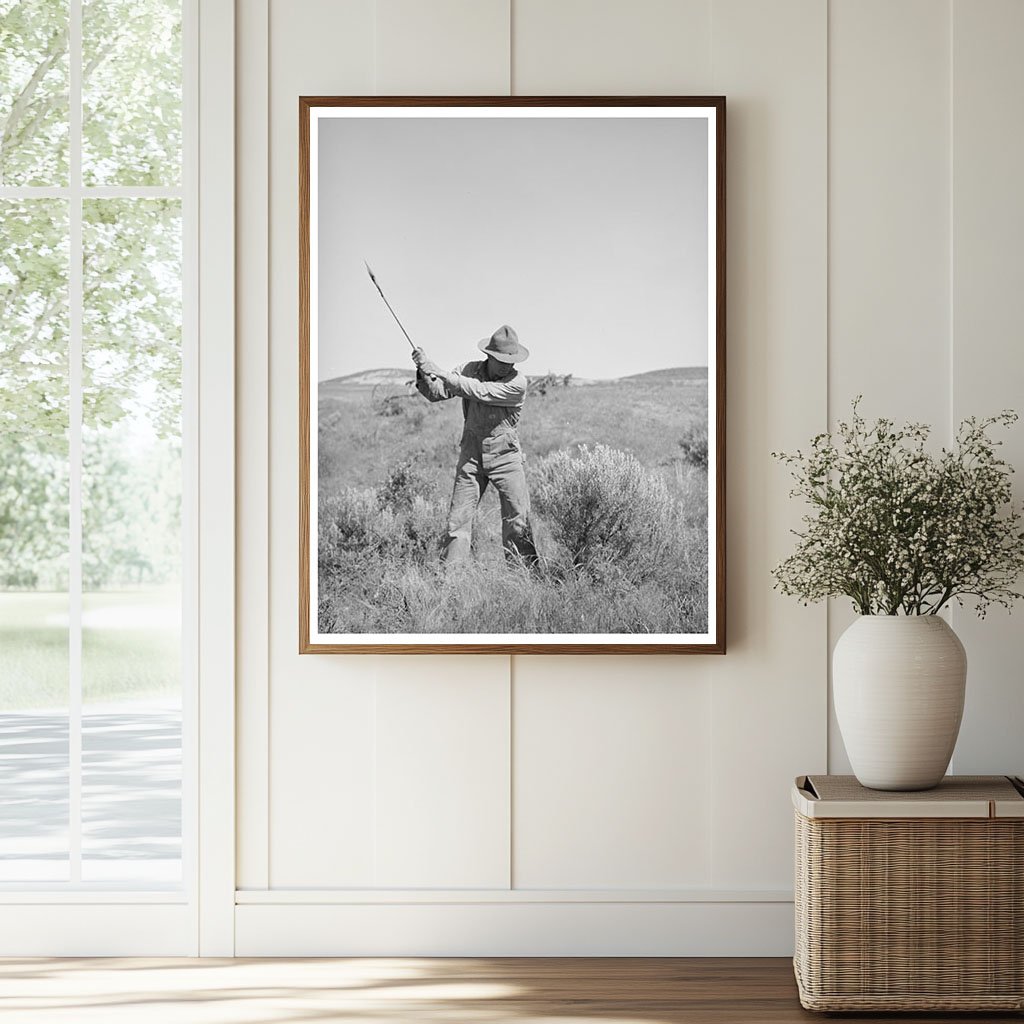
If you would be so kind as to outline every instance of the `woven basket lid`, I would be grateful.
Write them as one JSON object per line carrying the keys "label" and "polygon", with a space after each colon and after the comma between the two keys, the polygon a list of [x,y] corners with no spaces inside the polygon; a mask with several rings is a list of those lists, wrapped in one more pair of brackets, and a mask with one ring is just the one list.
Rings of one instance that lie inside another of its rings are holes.
{"label": "woven basket lid", "polygon": [[1007,776],[947,776],[935,789],[909,792],[872,790],[861,786],[853,775],[815,775],[798,777],[791,793],[797,811],[810,818],[1024,818],[1024,782]]}

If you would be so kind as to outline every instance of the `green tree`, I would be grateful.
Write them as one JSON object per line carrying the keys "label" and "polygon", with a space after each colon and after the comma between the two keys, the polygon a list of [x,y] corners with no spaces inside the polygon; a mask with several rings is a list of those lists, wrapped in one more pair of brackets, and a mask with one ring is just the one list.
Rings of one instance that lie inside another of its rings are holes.
{"label": "green tree", "polygon": [[69,101],[68,6],[66,0],[0,0],[0,185],[66,185],[68,172]]}
{"label": "green tree", "polygon": [[67,584],[68,482],[66,459],[42,449],[40,445],[5,436],[0,442],[0,588]]}
{"label": "green tree", "polygon": [[[179,202],[165,199],[87,199],[83,208],[83,293],[82,420],[85,431],[83,512],[85,552],[95,586],[121,575],[128,562],[149,564],[152,576],[169,571],[166,545],[149,529],[128,542],[100,522],[127,524],[143,513],[137,488],[109,486],[121,474],[151,484],[177,509],[181,499],[163,492],[145,470],[180,448],[181,336],[181,223]],[[66,563],[69,400],[68,325],[68,207],[64,199],[28,198],[0,201],[0,585],[56,585]],[[83,176],[85,184],[178,185],[181,179],[181,13],[179,0],[83,0]],[[68,171],[68,5],[66,0],[0,0],[0,184],[66,186]],[[177,534],[177,522],[163,522],[161,529]]]}
{"label": "green tree", "polygon": [[86,184],[154,185],[169,186],[180,184],[182,143],[181,0],[85,0],[83,8],[83,175]]}

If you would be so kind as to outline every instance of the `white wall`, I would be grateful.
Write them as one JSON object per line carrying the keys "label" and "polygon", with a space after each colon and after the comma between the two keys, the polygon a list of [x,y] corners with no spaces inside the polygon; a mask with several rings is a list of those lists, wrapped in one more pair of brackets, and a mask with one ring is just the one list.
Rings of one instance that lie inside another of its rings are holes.
{"label": "white wall", "polygon": [[[1024,356],[1020,342],[1024,201],[1018,189],[1024,73],[1015,57],[1024,27],[1024,5],[1014,0],[491,0],[245,0],[238,4],[239,789],[236,941],[238,953],[785,954],[791,950],[791,779],[800,773],[843,769],[845,759],[828,711],[828,646],[848,620],[846,609],[804,608],[771,592],[769,568],[787,552],[800,513],[768,451],[796,447],[842,414],[851,395],[864,391],[867,412],[928,418],[945,434],[958,416],[1020,403]],[[723,94],[728,97],[728,655],[713,657],[363,657],[297,656],[297,96],[352,93]],[[969,706],[955,769],[996,773],[1024,768],[1011,711],[1024,721],[1020,630],[999,614],[981,625],[956,618],[972,660]],[[1024,465],[1024,429],[1007,450]]]}

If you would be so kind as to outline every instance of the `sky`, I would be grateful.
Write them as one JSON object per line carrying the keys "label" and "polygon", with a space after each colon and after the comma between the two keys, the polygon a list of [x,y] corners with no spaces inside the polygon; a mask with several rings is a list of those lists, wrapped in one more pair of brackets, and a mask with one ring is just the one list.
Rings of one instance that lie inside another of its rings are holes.
{"label": "sky", "polygon": [[365,273],[365,259],[415,343],[446,369],[479,355],[476,344],[503,324],[512,325],[532,355],[522,366],[529,374],[570,373],[583,378],[611,378],[672,366],[707,366],[707,132],[704,118],[336,118],[319,120],[318,205],[319,333],[318,380],[378,367],[411,365],[409,346]]}

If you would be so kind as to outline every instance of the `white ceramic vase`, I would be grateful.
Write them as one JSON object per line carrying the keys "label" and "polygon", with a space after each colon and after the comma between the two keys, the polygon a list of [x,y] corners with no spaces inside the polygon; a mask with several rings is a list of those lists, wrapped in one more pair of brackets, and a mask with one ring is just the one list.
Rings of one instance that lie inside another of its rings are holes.
{"label": "white ceramic vase", "polygon": [[924,790],[940,783],[949,764],[960,727],[964,704],[967,660],[959,638],[944,620],[934,615],[914,616],[865,615],[858,618],[837,641],[833,656],[833,691],[836,714],[853,770],[862,786],[882,790]]}

